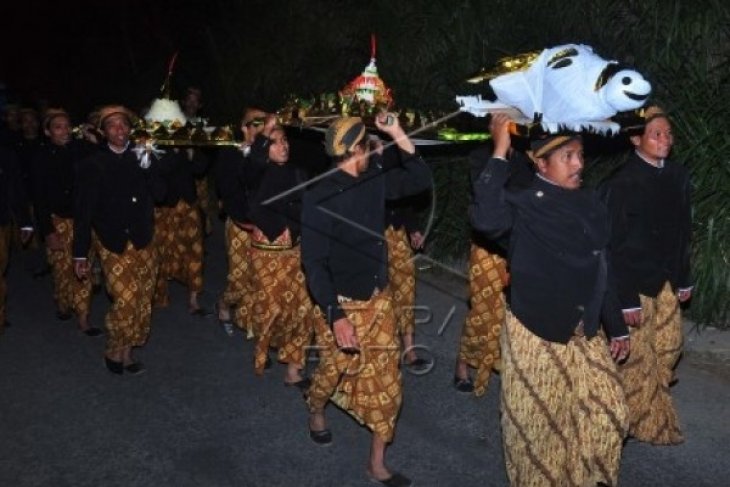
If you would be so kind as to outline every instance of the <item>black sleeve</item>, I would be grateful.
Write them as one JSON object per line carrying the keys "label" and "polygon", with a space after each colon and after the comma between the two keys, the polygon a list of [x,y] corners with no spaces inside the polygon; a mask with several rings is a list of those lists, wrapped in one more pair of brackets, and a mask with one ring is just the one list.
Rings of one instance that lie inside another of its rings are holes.
{"label": "black sleeve", "polygon": [[233,221],[243,222],[248,219],[248,207],[247,194],[243,179],[243,169],[244,161],[242,155],[235,149],[225,149],[220,152],[215,165],[215,183],[219,198],[223,203],[223,209]]}
{"label": "black sleeve", "polygon": [[346,316],[338,304],[337,296],[329,266],[330,244],[330,237],[332,233],[332,217],[320,209],[312,192],[305,192],[302,217],[301,254],[307,285],[314,300],[324,313],[330,326],[337,320]]}
{"label": "black sleeve", "polygon": [[155,203],[159,203],[165,200],[167,192],[167,176],[173,171],[176,164],[183,164],[188,162],[183,160],[184,155],[170,151],[158,158],[153,155],[153,160],[149,168],[144,169],[149,189]]}
{"label": "black sleeve", "polygon": [[9,151],[7,163],[9,194],[9,207],[15,221],[19,227],[32,227],[32,222],[29,207],[29,201],[18,164],[18,158],[11,152]]}
{"label": "black sleeve", "polygon": [[91,245],[91,236],[93,209],[96,205],[99,196],[98,193],[99,175],[98,168],[92,159],[86,159],[77,164],[77,170],[75,186],[74,217],[74,230],[73,253],[73,258],[87,258]]}
{"label": "black sleeve", "polygon": [[476,178],[472,181],[473,199],[469,209],[471,224],[474,229],[490,239],[496,240],[509,232],[513,225],[513,210],[505,198],[506,194],[505,185],[508,181],[510,170],[508,161],[491,157],[484,165],[481,157],[471,157],[472,166],[483,167]]}
{"label": "black sleeve", "polygon": [[619,252],[622,243],[626,241],[629,227],[626,205],[627,199],[625,192],[632,189],[626,189],[625,184],[618,182],[607,182],[600,186],[599,190],[601,198],[606,205],[608,210],[610,231],[610,239],[608,249],[610,259],[612,263],[613,273],[621,309],[641,308],[641,303],[637,286],[637,280],[632,275],[628,266],[622,264]]}
{"label": "black sleeve", "polygon": [[50,206],[48,200],[48,192],[45,186],[46,180],[45,161],[40,150],[33,159],[31,169],[32,195],[34,214],[41,235],[46,236],[54,232],[54,228],[52,224]]}
{"label": "black sleeve", "polygon": [[430,169],[421,156],[417,153],[410,154],[401,150],[400,154],[402,162],[400,165],[383,167],[386,179],[386,199],[393,200],[408,196],[414,195],[431,188],[433,185],[432,174]]}
{"label": "black sleeve", "polygon": [[268,161],[268,152],[270,141],[265,135],[258,134],[251,146],[251,150],[247,159],[250,164],[257,168],[264,169],[267,167]]}
{"label": "black sleeve", "polygon": [[621,311],[622,307],[618,293],[618,286],[611,259],[610,253],[606,252],[604,256],[606,260],[607,276],[606,290],[602,304],[601,311],[601,321],[606,332],[610,338],[620,337],[629,335],[629,331],[625,322]]}

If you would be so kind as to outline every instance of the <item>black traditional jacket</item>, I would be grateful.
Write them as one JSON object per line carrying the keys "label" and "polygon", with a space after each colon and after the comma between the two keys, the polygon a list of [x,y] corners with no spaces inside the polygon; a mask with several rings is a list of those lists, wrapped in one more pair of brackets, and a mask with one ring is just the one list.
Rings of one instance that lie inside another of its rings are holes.
{"label": "black traditional jacket", "polygon": [[96,146],[86,142],[77,140],[72,140],[67,144],[60,146],[48,142],[39,148],[35,154],[32,165],[32,181],[34,214],[41,234],[46,236],[56,231],[52,225],[51,214],[64,218],[72,218],[73,214],[76,181],[78,164],[96,150]]}
{"label": "black traditional jacket", "polygon": [[103,246],[114,253],[121,254],[129,241],[138,249],[145,247],[151,243],[154,235],[154,210],[155,202],[162,201],[165,195],[166,185],[164,176],[165,162],[154,157],[149,168],[143,169],[134,151],[129,146],[122,154],[116,154],[105,143],[99,150],[80,163],[77,182],[74,209],[75,224],[73,254],[75,258],[86,258],[91,244],[91,233],[93,229]]}
{"label": "black traditional jacket", "polygon": [[640,307],[639,294],[651,297],[656,297],[666,282],[670,283],[673,289],[692,287],[690,263],[691,211],[689,173],[683,166],[665,160],[662,168],[653,166],[634,153],[600,188],[609,209],[612,227],[610,254],[616,270],[621,302],[624,309]]}
{"label": "black traditional jacket", "polygon": [[381,157],[375,154],[371,156],[368,170],[356,177],[337,168],[305,193],[302,220],[302,259],[308,286],[315,301],[326,314],[330,324],[345,315],[338,303],[338,295],[358,300],[369,300],[376,289],[382,290],[388,285],[388,271],[387,248],[384,241],[386,200],[393,200],[424,191],[432,186],[431,171],[419,155],[402,152],[402,164],[387,168],[383,166]]}
{"label": "black traditional jacket", "polygon": [[505,188],[509,175],[509,163],[501,159],[491,158],[473,183],[474,199],[470,209],[473,228],[496,240],[509,234],[508,260],[510,271],[509,304],[514,315],[533,333],[548,341],[567,343],[581,323],[586,337],[596,336],[601,321],[612,338],[629,334],[621,314],[607,251],[610,236],[607,210],[595,191],[586,189],[567,190],[536,176],[527,188],[509,190]]}

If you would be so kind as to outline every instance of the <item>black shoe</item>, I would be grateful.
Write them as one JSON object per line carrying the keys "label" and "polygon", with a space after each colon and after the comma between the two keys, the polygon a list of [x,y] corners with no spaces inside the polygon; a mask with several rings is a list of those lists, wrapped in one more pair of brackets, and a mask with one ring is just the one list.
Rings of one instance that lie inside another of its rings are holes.
{"label": "black shoe", "polygon": [[189,311],[192,316],[201,317],[205,317],[209,316],[213,314],[212,311],[202,307],[197,308]]}
{"label": "black shoe", "polygon": [[96,337],[103,336],[104,334],[103,330],[100,329],[95,327],[90,327],[88,328],[80,331],[87,336],[92,337]]}
{"label": "black shoe", "polygon": [[52,269],[50,265],[46,265],[46,266],[39,268],[34,271],[33,272],[32,277],[35,279],[40,279],[51,273]]}
{"label": "black shoe", "polygon": [[465,393],[470,393],[474,391],[474,386],[473,381],[469,378],[462,379],[458,377],[454,377],[454,386],[458,392]]}
{"label": "black shoe", "polygon": [[393,473],[388,479],[380,480],[373,477],[370,477],[371,482],[378,483],[387,487],[411,487],[414,483],[408,478],[399,473]]}
{"label": "black shoe", "polygon": [[309,377],[305,377],[295,382],[284,382],[285,386],[290,387],[296,387],[303,391],[308,389],[311,385],[311,380]]}
{"label": "black shoe", "polygon": [[56,313],[56,318],[61,321],[66,321],[70,320],[73,316],[73,314],[67,311],[63,311],[59,310]]}
{"label": "black shoe", "polygon": [[145,366],[142,363],[138,362],[133,362],[123,367],[126,372],[133,375],[138,375],[144,373],[146,370]]}
{"label": "black shoe", "polygon": [[112,360],[105,356],[104,358],[105,362],[107,368],[111,373],[119,375],[123,374],[124,368],[123,362],[119,362]]}
{"label": "black shoe", "polygon": [[310,429],[309,434],[310,438],[313,442],[319,446],[328,446],[332,444],[332,434],[330,430],[326,429],[319,431],[315,431]]}
{"label": "black shoe", "polygon": [[424,372],[430,369],[432,362],[419,357],[414,360],[410,362],[405,363],[405,365],[411,372],[415,373]]}

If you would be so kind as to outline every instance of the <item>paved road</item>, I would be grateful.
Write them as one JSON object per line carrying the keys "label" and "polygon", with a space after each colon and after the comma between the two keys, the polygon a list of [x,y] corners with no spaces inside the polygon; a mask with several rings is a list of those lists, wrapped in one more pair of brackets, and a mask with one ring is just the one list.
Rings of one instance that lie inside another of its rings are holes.
{"label": "paved road", "polygon": [[[330,449],[313,446],[307,435],[307,413],[298,392],[282,385],[283,366],[277,365],[263,377],[255,377],[252,370],[252,343],[239,333],[229,339],[211,318],[193,318],[186,314],[183,288],[172,285],[172,307],[155,313],[149,344],[137,354],[149,370],[140,377],[113,376],[102,367],[103,340],[81,336],[72,325],[54,319],[49,280],[32,280],[27,269],[33,260],[27,252],[14,255],[9,273],[9,318],[14,324],[0,339],[0,486],[263,486],[372,486],[363,473],[370,435],[332,404],[327,410],[335,443]],[[404,375],[404,404],[394,444],[389,451],[390,464],[413,478],[418,486],[506,486],[498,419],[499,377],[495,377],[486,396],[479,399],[455,393],[451,383],[459,331],[466,310],[464,282],[425,272],[419,286],[419,303],[430,306],[431,320],[418,325],[417,340],[432,351],[436,367],[425,376]],[[683,361],[679,368],[679,383],[673,388],[688,441],[679,447],[652,447],[630,442],[625,450],[620,481],[625,486],[724,486],[730,478],[730,463],[727,458],[730,435],[727,407],[730,402],[730,375],[726,369]],[[207,304],[223,286],[224,266],[220,223],[208,241]],[[100,324],[108,301],[101,293],[94,300],[93,320]]]}

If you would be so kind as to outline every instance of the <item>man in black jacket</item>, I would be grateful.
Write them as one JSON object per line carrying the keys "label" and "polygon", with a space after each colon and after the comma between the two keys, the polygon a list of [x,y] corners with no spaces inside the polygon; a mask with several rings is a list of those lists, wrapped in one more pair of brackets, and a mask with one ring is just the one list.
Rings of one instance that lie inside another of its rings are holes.
{"label": "man in black jacket", "polygon": [[370,477],[387,485],[411,486],[410,479],[387,469],[384,458],[386,445],[393,440],[395,424],[402,398],[399,358],[400,348],[388,280],[388,259],[385,241],[385,202],[424,191],[432,185],[430,171],[393,115],[381,114],[375,120],[376,127],[393,139],[401,154],[402,165],[386,168],[382,163],[382,145],[369,146],[364,123],[357,117],[336,119],[327,130],[325,145],[336,166],[315,186],[305,194],[302,221],[302,258],[308,287],[323,317],[314,325],[320,362],[308,392],[310,438],[317,444],[331,444],[332,436],[325,423],[324,408],[330,399],[370,429],[373,433],[367,473]]}
{"label": "man in black jacket", "polygon": [[203,289],[203,276],[204,254],[203,243],[204,225],[197,203],[196,178],[205,174],[208,166],[208,158],[199,151],[188,148],[182,150],[175,148],[166,157],[167,166],[165,170],[166,194],[155,210],[155,236],[160,264],[153,302],[154,306],[165,307],[169,304],[168,281],[174,279],[186,286],[188,291],[188,301],[187,305],[189,313],[196,316],[205,316],[211,313],[200,305],[199,296]]}
{"label": "man in black jacket", "polygon": [[262,132],[267,113],[259,109],[251,107],[244,110],[240,128],[244,139],[240,147],[221,149],[215,165],[215,184],[226,219],[225,224],[225,242],[228,266],[226,286],[216,304],[218,320],[230,336],[233,332],[232,322],[242,329],[246,328],[249,339],[253,336],[252,310],[253,300],[251,288],[250,249],[250,234],[253,228],[249,213],[249,198],[256,185],[248,163],[251,147],[257,135]]}
{"label": "man in black jacket", "polygon": [[[510,307],[501,337],[502,362],[501,399],[503,440],[508,477],[513,486],[544,483],[579,485],[616,484],[627,414],[623,393],[612,360],[625,360],[629,350],[628,332],[621,317],[606,250],[609,239],[608,213],[595,192],[580,188],[583,164],[582,141],[576,134],[551,136],[533,141],[531,156],[538,168],[533,182],[525,189],[506,189],[509,167],[506,157],[511,144],[509,132],[510,119],[504,115],[493,115],[490,125],[494,146],[492,157],[473,183],[474,197],[471,212],[472,226],[490,239],[498,239],[509,233]],[[598,332],[601,321],[610,337],[610,346]]]}
{"label": "man in black jacket", "polygon": [[60,109],[50,109],[47,113],[44,122],[44,130],[49,141],[37,150],[32,167],[33,198],[35,217],[42,236],[44,237],[48,261],[53,270],[54,296],[57,308],[56,317],[61,320],[69,320],[75,313],[79,320],[78,328],[88,336],[98,336],[102,333],[100,329],[90,326],[88,320],[92,295],[92,284],[90,279],[78,280],[74,272],[72,246],[74,230],[73,211],[77,165],[96,148],[90,144],[80,140],[71,140],[70,114]]}
{"label": "man in black jacket", "polygon": [[23,243],[28,242],[33,232],[30,216],[28,202],[18,165],[17,157],[13,151],[4,147],[0,146],[0,335],[4,332],[5,327],[9,326],[5,314],[5,306],[7,289],[5,279],[5,275],[9,258],[11,236],[14,223],[20,227],[20,236]]}
{"label": "man in black jacket", "polygon": [[631,330],[632,356],[619,369],[626,392],[630,415],[630,435],[641,441],[664,445],[681,443],[683,439],[678,418],[669,393],[669,387],[673,379],[673,369],[681,353],[682,335],[680,303],[690,299],[692,291],[690,260],[691,215],[689,174],[685,167],[668,160],[673,143],[671,124],[666,114],[656,107],[644,109],[637,133],[630,136],[635,149],[626,162],[602,187],[610,212],[612,225],[610,253],[616,271],[623,318]]}
{"label": "man in black jacket", "polygon": [[107,342],[105,361],[108,369],[115,374],[129,373],[137,374],[145,370],[143,365],[132,358],[132,348],[141,346],[146,342],[150,329],[151,305],[158,268],[157,253],[154,243],[154,204],[165,196],[165,183],[160,170],[160,161],[151,153],[151,164],[141,164],[129,140],[134,115],[124,106],[112,105],[100,109],[99,125],[106,138],[99,151],[83,161],[80,167],[74,211],[75,228],[73,252],[77,277],[84,279],[89,277],[88,253],[92,245],[92,230],[96,249],[100,258],[108,290],[113,302],[106,316]]}

